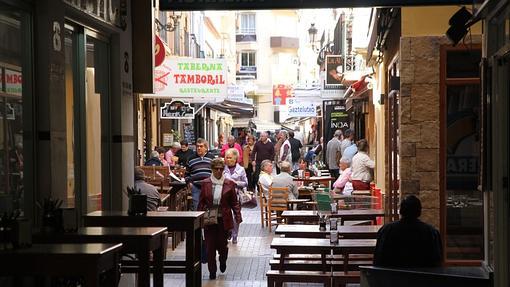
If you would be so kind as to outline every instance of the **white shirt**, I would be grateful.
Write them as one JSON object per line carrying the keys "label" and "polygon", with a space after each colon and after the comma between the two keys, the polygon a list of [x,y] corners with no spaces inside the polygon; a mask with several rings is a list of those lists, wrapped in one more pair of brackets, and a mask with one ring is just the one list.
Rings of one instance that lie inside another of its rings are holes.
{"label": "white shirt", "polygon": [[358,180],[363,182],[368,183],[372,180],[370,170],[375,168],[375,162],[369,158],[369,157],[365,152],[359,151],[353,158],[351,167],[352,171],[351,180]]}
{"label": "white shirt", "polygon": [[270,175],[263,171],[261,171],[260,174],[259,178],[259,182],[262,187],[263,190],[262,191],[267,197],[268,193],[269,186],[271,186],[273,180],[271,175]]}

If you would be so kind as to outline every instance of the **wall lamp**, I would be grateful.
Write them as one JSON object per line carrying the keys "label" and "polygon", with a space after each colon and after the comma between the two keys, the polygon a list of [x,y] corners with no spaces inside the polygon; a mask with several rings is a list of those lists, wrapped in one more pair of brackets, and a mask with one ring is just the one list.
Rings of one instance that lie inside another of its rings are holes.
{"label": "wall lamp", "polygon": [[181,15],[172,14],[167,16],[167,20],[165,24],[160,21],[156,18],[155,20],[156,26],[157,31],[159,32],[162,30],[164,30],[168,32],[173,32],[178,26],[181,16]]}
{"label": "wall lamp", "polygon": [[315,23],[311,23],[311,25],[309,29],[308,30],[309,37],[310,41],[310,43],[312,46],[312,50],[316,51],[314,52],[320,51],[318,50],[320,49],[315,46],[316,40],[315,40],[318,30],[315,26]]}
{"label": "wall lamp", "polygon": [[465,7],[461,7],[449,20],[450,28],[446,31],[446,35],[454,47],[460,40],[462,40],[467,33],[469,28],[473,23],[469,23],[473,16]]}

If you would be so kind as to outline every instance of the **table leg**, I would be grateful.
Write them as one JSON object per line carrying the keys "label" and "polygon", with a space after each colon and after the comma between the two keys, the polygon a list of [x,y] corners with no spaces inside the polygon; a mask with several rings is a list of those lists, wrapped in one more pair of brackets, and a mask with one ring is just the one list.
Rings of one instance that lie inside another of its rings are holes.
{"label": "table leg", "polygon": [[283,270],[284,270],[284,262],[286,254],[285,251],[282,250],[280,253],[280,268],[278,269]]}
{"label": "table leg", "polygon": [[154,263],[153,281],[154,287],[163,287],[164,285],[164,277],[163,271],[164,273],[164,267],[163,260],[165,259],[166,249],[166,244],[168,236],[166,232],[161,235],[160,240],[160,247],[153,251]]}
{"label": "table leg", "polygon": [[143,246],[141,246],[139,254],[137,254],[139,259],[140,265],[140,271],[138,275],[138,286],[149,287],[150,285],[150,251],[148,247],[149,246],[149,242],[143,242]]}
{"label": "table leg", "polygon": [[348,272],[349,258],[349,254],[348,252],[344,252],[344,272],[346,273]]}
{"label": "table leg", "polygon": [[201,265],[200,260],[202,244],[201,229],[186,231],[186,286],[189,287],[201,286]]}
{"label": "table leg", "polygon": [[326,272],[326,255],[325,253],[321,253],[322,266],[323,272],[323,273]]}

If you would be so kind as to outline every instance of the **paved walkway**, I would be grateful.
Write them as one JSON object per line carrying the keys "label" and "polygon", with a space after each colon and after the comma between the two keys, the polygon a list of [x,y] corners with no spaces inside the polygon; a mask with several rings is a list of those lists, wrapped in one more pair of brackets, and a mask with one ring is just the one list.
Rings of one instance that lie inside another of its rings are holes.
{"label": "paved walkway", "polygon": [[[273,232],[269,232],[268,228],[262,228],[260,222],[260,209],[242,209],[243,222],[240,226],[238,241],[235,245],[229,242],[229,250],[226,273],[222,273],[218,270],[216,280],[209,280],[209,274],[207,264],[202,264],[202,286],[206,287],[217,286],[267,286],[265,273],[269,270],[269,262],[276,250],[270,249],[270,244],[274,235],[274,226]],[[183,274],[165,274],[164,280],[165,286],[172,286],[185,287],[185,278]],[[185,245],[183,241],[175,251],[168,250],[167,257],[183,260],[185,252]],[[321,284],[292,283],[294,284],[286,284],[287,287],[302,286],[324,286]]]}
{"label": "paved walkway", "polygon": [[[209,280],[209,273],[207,268],[207,264],[202,264],[202,286],[267,286],[265,273],[269,268],[269,262],[275,251],[269,248],[274,232],[270,233],[267,227],[265,229],[261,228],[260,219],[260,210],[256,209],[242,209],[243,222],[240,226],[238,241],[235,245],[229,242],[229,251],[227,263],[227,269],[225,273],[217,272],[217,280]],[[185,286],[184,274],[165,274],[165,286]],[[185,250],[185,245],[183,241],[175,251],[168,250],[167,256],[171,258],[184,258]]]}

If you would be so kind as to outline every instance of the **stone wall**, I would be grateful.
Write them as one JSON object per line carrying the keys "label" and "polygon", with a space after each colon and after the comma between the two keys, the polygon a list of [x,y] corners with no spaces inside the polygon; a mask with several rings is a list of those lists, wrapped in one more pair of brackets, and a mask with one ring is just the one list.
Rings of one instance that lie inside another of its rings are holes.
{"label": "stone wall", "polygon": [[440,222],[440,188],[439,184],[440,122],[440,93],[439,89],[440,75],[440,45],[447,44],[447,39],[443,37],[402,37],[400,43],[400,78],[401,82],[400,93],[400,109],[399,113],[400,121],[400,189],[402,196],[413,194],[419,196],[422,202],[422,220],[439,228]]}

